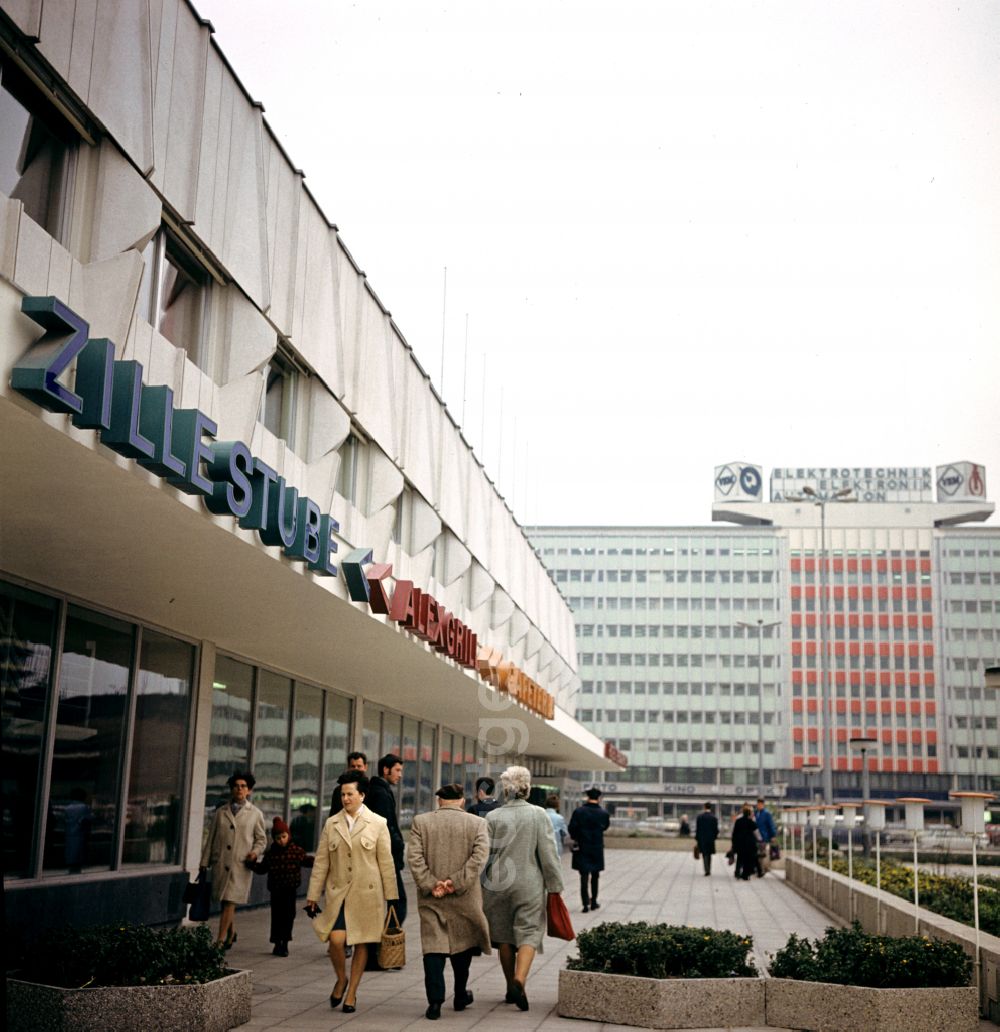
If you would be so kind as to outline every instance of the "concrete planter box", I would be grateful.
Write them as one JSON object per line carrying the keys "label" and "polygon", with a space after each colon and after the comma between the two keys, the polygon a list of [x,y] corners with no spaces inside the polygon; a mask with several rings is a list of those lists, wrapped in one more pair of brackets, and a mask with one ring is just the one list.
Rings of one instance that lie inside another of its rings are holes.
{"label": "concrete planter box", "polygon": [[561,1016],[643,1028],[664,1029],[761,1026],[765,1020],[765,980],[757,978],[682,979],[658,979],[580,971],[562,970],[559,974],[557,1013]]}
{"label": "concrete planter box", "polygon": [[860,1028],[870,1032],[974,1032],[979,1027],[978,994],[975,987],[951,988],[882,989],[784,979],[768,979],[766,983],[766,1025],[774,1027],[807,1030],[811,1032],[857,1032]]}
{"label": "concrete planter box", "polygon": [[12,978],[6,980],[6,1017],[8,1032],[105,1032],[109,1029],[125,1032],[224,1032],[249,1021],[251,1017],[252,977],[251,971],[234,971],[221,979],[199,985],[115,987],[68,989],[31,983]]}

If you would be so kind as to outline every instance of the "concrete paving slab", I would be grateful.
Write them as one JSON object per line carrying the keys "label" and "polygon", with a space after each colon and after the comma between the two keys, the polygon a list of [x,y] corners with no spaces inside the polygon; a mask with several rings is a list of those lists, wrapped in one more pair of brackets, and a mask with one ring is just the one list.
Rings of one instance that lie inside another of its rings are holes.
{"label": "concrete paving slab", "polygon": [[[407,922],[407,966],[400,972],[366,972],[360,986],[357,1012],[351,1016],[327,1006],[335,979],[323,944],[316,940],[304,915],[299,916],[289,958],[273,957],[269,941],[269,909],[243,910],[237,916],[239,939],[229,954],[231,966],[254,970],[253,1017],[245,1032],[314,1032],[342,1029],[346,1032],[400,1032],[434,1028],[456,1032],[630,1032],[630,1027],[561,1018],[556,1013],[558,972],[576,951],[575,944],[546,938],[543,953],[536,958],[527,987],[530,1010],[524,1013],[503,1002],[505,986],[496,956],[474,959],[469,983],[476,1000],[465,1012],[454,1012],[450,996],[436,1026],[426,1020],[415,887],[406,875],[410,912]],[[771,872],[762,879],[737,881],[721,856],[709,878],[688,852],[617,850],[606,852],[607,869],[601,879],[599,911],[582,914],[576,873],[570,870],[569,857],[564,858],[565,899],[577,931],[608,921],[651,921],[728,930],[754,936],[754,961],[763,972],[770,954],[783,945],[791,932],[810,937],[820,936],[831,920],[785,885],[782,872]],[[765,1032],[749,1028],[729,1032]],[[997,1028],[984,1021],[983,1030]]]}

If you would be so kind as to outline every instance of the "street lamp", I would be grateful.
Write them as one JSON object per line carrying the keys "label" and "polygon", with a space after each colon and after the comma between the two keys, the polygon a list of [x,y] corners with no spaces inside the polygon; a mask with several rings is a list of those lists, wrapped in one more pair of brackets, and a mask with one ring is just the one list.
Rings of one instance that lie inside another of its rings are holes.
{"label": "street lamp", "polygon": [[763,652],[762,643],[765,629],[769,629],[780,626],[781,621],[765,622],[761,617],[753,623],[738,620],[736,625],[748,631],[755,631],[758,642],[758,792],[761,798],[765,797],[764,778],[764,730],[763,679]]}
{"label": "street lamp", "polygon": [[852,488],[843,488],[827,497],[821,496],[812,486],[804,485],[801,494],[786,494],[784,500],[796,502],[809,501],[820,508],[821,523],[820,550],[820,642],[821,652],[820,687],[822,724],[821,729],[824,767],[823,774],[823,790],[824,802],[828,805],[833,803],[832,707],[830,698],[827,617],[827,591],[825,523],[825,509],[828,502],[856,502],[857,498],[852,496]]}
{"label": "street lamp", "polygon": [[823,766],[817,763],[803,764],[800,769],[807,775],[807,785],[808,799],[810,807],[815,806],[815,776],[823,771]]}
{"label": "street lamp", "polygon": [[[853,736],[849,739],[850,748],[861,753],[862,771],[862,800],[865,804],[870,798],[870,774],[867,764],[866,754],[869,750],[874,751],[878,745],[878,740],[876,736],[861,735]],[[863,857],[868,858],[870,851],[870,839],[867,822],[866,821],[862,829]]]}

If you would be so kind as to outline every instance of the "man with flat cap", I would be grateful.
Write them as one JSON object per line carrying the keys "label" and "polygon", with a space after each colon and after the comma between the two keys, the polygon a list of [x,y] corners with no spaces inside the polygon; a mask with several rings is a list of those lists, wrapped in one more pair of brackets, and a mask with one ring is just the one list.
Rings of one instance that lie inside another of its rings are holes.
{"label": "man with flat cap", "polygon": [[599,874],[604,868],[604,832],[609,828],[610,816],[600,804],[601,792],[596,786],[586,789],[586,801],[574,811],[569,824],[569,833],[575,844],[572,855],[572,868],[579,872],[583,913],[599,908],[598,898]]}
{"label": "man with flat cap", "polygon": [[407,860],[417,888],[428,1019],[438,1020],[445,997],[445,958],[450,960],[455,982],[454,1009],[461,1012],[474,1001],[467,985],[472,956],[490,952],[489,927],[484,913],[480,877],[490,851],[486,820],[464,810],[464,791],[460,784],[449,784],[437,789],[438,809],[414,817],[407,849]]}

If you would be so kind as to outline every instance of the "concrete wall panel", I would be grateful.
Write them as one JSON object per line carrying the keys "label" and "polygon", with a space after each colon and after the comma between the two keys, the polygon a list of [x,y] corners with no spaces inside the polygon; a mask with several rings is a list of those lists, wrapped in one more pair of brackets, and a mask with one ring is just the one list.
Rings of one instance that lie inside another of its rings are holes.
{"label": "concrete wall panel", "polygon": [[263,139],[264,157],[267,164],[266,188],[267,192],[267,207],[266,222],[270,268],[269,307],[268,316],[284,335],[290,336],[292,331],[291,318],[293,308],[296,244],[298,233],[300,199],[303,195],[301,174],[296,173],[290,166],[273,139],[268,135]]}
{"label": "concrete wall panel", "polygon": [[17,236],[17,245],[14,266],[13,283],[25,294],[43,295],[47,293],[49,264],[52,241],[48,234],[23,212],[23,207],[19,203],[20,215]]}
{"label": "concrete wall panel", "polygon": [[307,446],[305,450],[305,458],[308,463],[313,463],[326,453],[340,449],[350,430],[350,416],[335,398],[331,395],[319,383],[313,383],[308,408]]}
{"label": "concrete wall panel", "polygon": [[[189,221],[197,219],[202,141],[207,100],[206,81],[209,56],[212,52],[209,29],[190,18],[180,16],[172,33],[165,25],[163,43],[172,46],[168,55],[161,46],[160,68],[171,70],[169,74],[157,77],[156,102],[158,109],[154,123],[159,132],[154,149],[154,169],[152,179],[182,218]],[[167,0],[164,9],[175,7]]]}
{"label": "concrete wall panel", "polygon": [[[58,73],[72,85],[69,75],[74,34],[74,19],[76,4],[73,0],[46,0],[42,6],[38,50]],[[77,91],[82,96],[86,96],[86,88],[83,92]],[[85,88],[89,82],[89,75],[88,81],[84,83]]]}
{"label": "concrete wall panel", "polygon": [[277,337],[273,328],[257,307],[247,300],[234,284],[219,292],[224,294],[224,312],[222,320],[223,347],[225,355],[223,381],[242,380],[247,374],[261,369],[275,353],[277,345]]}
{"label": "concrete wall panel", "polygon": [[38,37],[41,30],[42,0],[5,0],[4,9],[14,23],[22,32],[31,37]]}
{"label": "concrete wall panel", "polygon": [[338,287],[337,278],[337,255],[339,251],[334,231],[330,229],[319,211],[313,206],[302,208],[300,228],[303,234],[306,259],[303,280],[296,283],[296,295],[302,299],[299,323],[292,341],[336,396],[343,394],[344,375],[337,308]]}
{"label": "concrete wall panel", "polygon": [[222,246],[217,253],[224,265],[259,309],[265,311],[270,305],[268,245],[266,229],[266,196],[263,163],[262,120],[260,109],[235,99],[232,108],[231,148],[226,160],[228,175],[228,187],[222,225]]}
{"label": "concrete wall panel", "polygon": [[393,504],[403,491],[404,479],[399,470],[377,445],[372,444],[370,448],[369,477],[367,499],[364,509],[365,515],[369,517]]}
{"label": "concrete wall panel", "polygon": [[93,225],[89,257],[92,262],[109,258],[130,248],[142,249],[161,225],[162,201],[132,165],[110,141],[102,140],[100,146],[93,213]]}
{"label": "concrete wall panel", "polygon": [[[117,142],[141,170],[147,170],[153,162],[152,111],[153,104],[149,12],[147,2],[116,3],[111,0],[99,0],[96,8],[91,53],[90,89],[85,96],[91,109],[101,112],[101,119]],[[78,49],[74,38],[74,61]]]}

